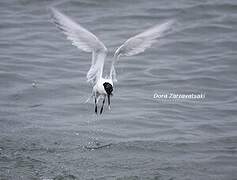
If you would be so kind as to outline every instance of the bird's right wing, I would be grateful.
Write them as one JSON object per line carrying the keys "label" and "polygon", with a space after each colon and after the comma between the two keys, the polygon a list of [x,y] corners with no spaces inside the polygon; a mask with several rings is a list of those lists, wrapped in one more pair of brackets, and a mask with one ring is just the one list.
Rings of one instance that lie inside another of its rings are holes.
{"label": "bird's right wing", "polygon": [[99,78],[102,74],[104,62],[107,53],[107,49],[103,43],[93,34],[71,19],[59,11],[55,8],[51,8],[53,17],[53,20],[56,25],[67,37],[67,39],[71,40],[73,45],[84,51],[93,53],[92,54],[92,63],[90,69],[87,74],[87,80],[89,81],[93,81]]}
{"label": "bird's right wing", "polygon": [[111,78],[116,79],[115,75],[115,71],[114,64],[119,58],[121,56],[130,56],[138,54],[143,52],[148,48],[154,43],[157,42],[160,37],[164,36],[167,31],[170,30],[171,26],[174,22],[175,21],[171,20],[159,25],[157,25],[148,29],[145,31],[130,38],[121,45],[116,51],[114,55],[114,59],[112,63],[111,68],[110,74]]}

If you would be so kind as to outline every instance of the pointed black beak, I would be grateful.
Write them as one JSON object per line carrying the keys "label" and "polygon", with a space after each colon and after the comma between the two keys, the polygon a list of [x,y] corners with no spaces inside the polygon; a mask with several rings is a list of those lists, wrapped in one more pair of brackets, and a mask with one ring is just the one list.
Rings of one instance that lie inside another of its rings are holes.
{"label": "pointed black beak", "polygon": [[111,109],[110,102],[110,94],[107,95],[108,99],[108,105],[109,109]]}

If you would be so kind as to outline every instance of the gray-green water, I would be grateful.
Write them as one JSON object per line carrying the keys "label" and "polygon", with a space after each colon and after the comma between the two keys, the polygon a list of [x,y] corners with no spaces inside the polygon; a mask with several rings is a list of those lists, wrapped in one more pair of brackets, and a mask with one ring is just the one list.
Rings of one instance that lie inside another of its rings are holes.
{"label": "gray-green water", "polygon": [[[207,179],[235,180],[237,176],[237,78],[237,5],[237,1],[205,0],[200,1],[188,0],[169,1],[161,0],[135,1],[131,0],[69,1],[56,7],[97,35],[110,50],[108,60],[112,58],[112,52],[129,37],[153,25],[175,18],[180,22],[176,32],[162,39],[160,44],[137,56],[122,58],[117,66],[118,80],[112,100],[112,111],[106,110],[98,119],[94,113],[93,101],[87,105],[83,103],[90,94],[91,88],[86,82],[86,73],[90,66],[91,55],[76,49],[54,25],[46,7],[58,1],[16,0],[1,0],[0,6],[0,179],[14,180],[43,179],[128,179],[194,180]],[[180,100],[172,101],[153,99],[154,93],[205,93],[205,100]],[[107,147],[91,150],[84,147],[98,141],[101,145],[112,143]]]}

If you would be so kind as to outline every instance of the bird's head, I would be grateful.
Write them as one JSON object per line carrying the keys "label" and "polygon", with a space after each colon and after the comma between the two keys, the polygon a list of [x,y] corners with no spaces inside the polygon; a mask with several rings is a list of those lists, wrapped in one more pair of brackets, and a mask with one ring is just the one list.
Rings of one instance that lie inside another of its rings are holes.
{"label": "bird's head", "polygon": [[108,105],[110,109],[110,96],[114,94],[112,94],[113,90],[113,87],[110,83],[106,82],[104,83],[103,84],[104,88],[107,94],[108,100]]}

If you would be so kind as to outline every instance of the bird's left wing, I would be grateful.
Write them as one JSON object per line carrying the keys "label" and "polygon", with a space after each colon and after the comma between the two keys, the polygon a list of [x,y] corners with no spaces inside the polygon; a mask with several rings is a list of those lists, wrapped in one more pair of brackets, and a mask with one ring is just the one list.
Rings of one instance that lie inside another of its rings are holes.
{"label": "bird's left wing", "polygon": [[148,29],[145,31],[130,38],[126,41],[116,50],[114,55],[114,59],[111,66],[110,75],[111,78],[116,79],[114,64],[119,58],[121,56],[130,56],[138,54],[143,52],[148,48],[154,43],[157,42],[160,37],[164,36],[167,31],[170,30],[171,26],[174,22],[175,21],[171,20],[159,25],[157,25]]}
{"label": "bird's left wing", "polygon": [[93,34],[71,19],[59,11],[55,8],[51,8],[54,22],[57,26],[67,37],[67,39],[71,40],[73,45],[86,52],[91,52],[92,54],[92,63],[90,69],[87,74],[87,79],[88,81],[92,81],[98,79],[98,77],[102,75],[102,72],[105,58],[107,53],[107,49],[103,43]]}

